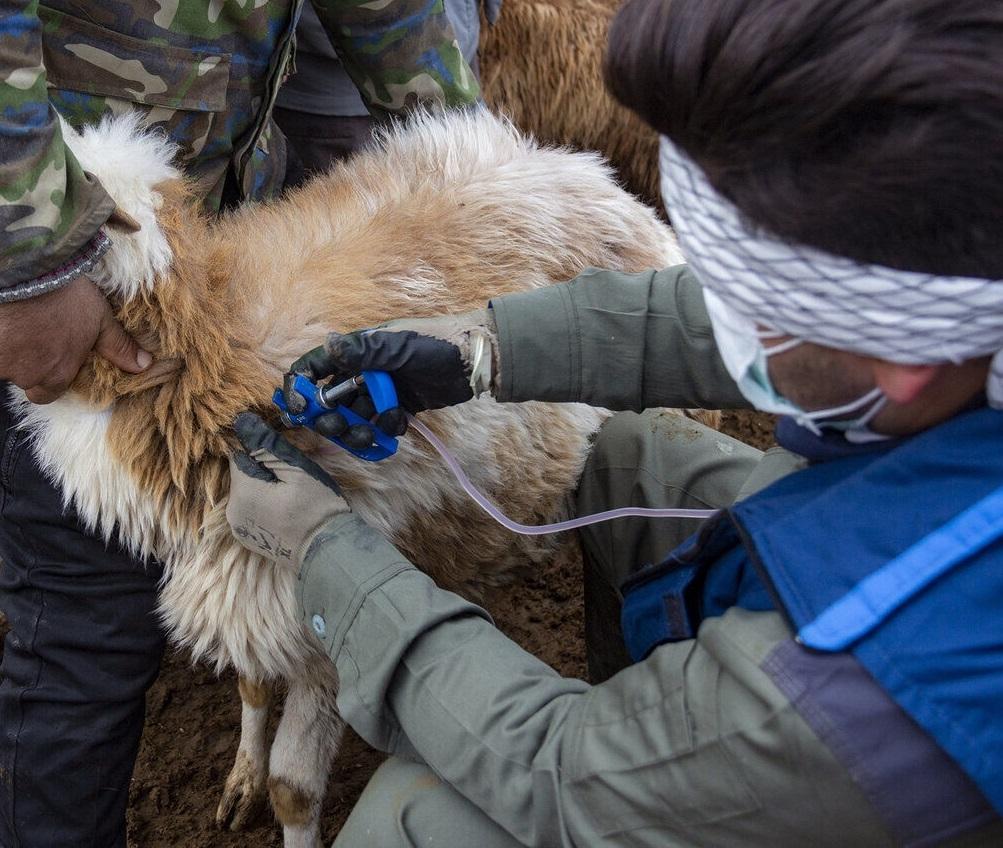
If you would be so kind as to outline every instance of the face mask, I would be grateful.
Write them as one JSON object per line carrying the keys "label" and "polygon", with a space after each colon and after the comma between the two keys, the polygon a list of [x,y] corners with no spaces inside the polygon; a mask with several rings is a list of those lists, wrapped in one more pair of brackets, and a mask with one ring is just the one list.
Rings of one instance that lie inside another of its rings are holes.
{"label": "face mask", "polygon": [[[801,339],[793,338],[767,349],[762,341],[781,334],[759,331],[751,320],[731,309],[713,291],[705,290],[704,296],[719,352],[729,373],[746,399],[758,410],[793,418],[799,425],[820,436],[822,427],[842,431],[848,441],[859,443],[881,440],[889,437],[871,431],[868,424],[886,404],[887,400],[880,388],[875,388],[850,403],[836,407],[808,412],[778,393],[769,377],[768,358],[791,349],[802,343]],[[857,417],[848,419],[842,417],[861,409]]]}

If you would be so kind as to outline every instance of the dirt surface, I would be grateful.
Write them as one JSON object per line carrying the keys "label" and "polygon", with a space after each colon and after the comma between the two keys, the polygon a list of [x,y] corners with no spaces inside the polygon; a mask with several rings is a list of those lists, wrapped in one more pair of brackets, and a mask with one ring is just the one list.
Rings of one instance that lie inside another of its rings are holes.
{"label": "dirt surface", "polygon": [[721,430],[734,437],[761,450],[766,450],[776,444],[774,438],[775,416],[748,410],[722,411],[722,421]]}
{"label": "dirt surface", "polygon": [[[281,831],[264,804],[252,827],[240,833],[220,832],[213,819],[222,788],[234,758],[238,739],[240,710],[235,678],[229,674],[221,680],[203,667],[193,668],[182,654],[169,654],[148,700],[147,724],[130,793],[128,831],[130,848],[268,848],[281,846]],[[576,550],[570,550],[537,573],[490,599],[488,604],[501,630],[566,676],[585,677],[581,566]],[[331,842],[381,758],[356,737],[348,738],[333,771],[323,816],[324,844]],[[723,431],[763,449],[773,444],[771,417],[749,412],[725,412]]]}

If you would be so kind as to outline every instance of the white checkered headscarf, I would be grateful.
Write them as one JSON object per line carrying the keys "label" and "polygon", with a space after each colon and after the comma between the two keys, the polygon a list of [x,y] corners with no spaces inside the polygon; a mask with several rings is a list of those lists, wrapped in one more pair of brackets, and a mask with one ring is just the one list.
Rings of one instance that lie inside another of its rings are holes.
{"label": "white checkered headscarf", "polygon": [[825,346],[902,364],[957,363],[982,356],[994,356],[986,386],[990,406],[1003,409],[1003,281],[925,274],[860,263],[805,246],[786,243],[753,226],[738,209],[712,187],[701,169],[668,139],[663,136],[660,150],[661,191],[686,258],[705,288],[712,291],[733,310],[777,332]]}

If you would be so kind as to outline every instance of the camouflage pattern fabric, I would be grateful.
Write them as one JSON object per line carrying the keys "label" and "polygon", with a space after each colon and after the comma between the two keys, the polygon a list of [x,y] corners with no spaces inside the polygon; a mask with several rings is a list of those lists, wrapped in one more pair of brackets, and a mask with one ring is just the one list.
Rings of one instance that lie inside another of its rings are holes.
{"label": "camouflage pattern fabric", "polygon": [[[98,183],[83,171],[63,143],[57,113],[76,127],[128,110],[142,111],[145,125],[163,130],[179,147],[181,164],[200,183],[208,210],[218,208],[231,165],[241,196],[258,199],[276,194],[284,172],[284,140],[269,117],[280,84],[293,67],[293,34],[303,0],[46,0],[10,0],[0,12],[0,145],[0,302],[18,297],[56,268],[63,269],[85,250],[115,207]],[[474,102],[480,92],[475,78],[463,59],[440,0],[312,0],[348,72],[374,115],[384,119],[422,102],[455,107]]]}

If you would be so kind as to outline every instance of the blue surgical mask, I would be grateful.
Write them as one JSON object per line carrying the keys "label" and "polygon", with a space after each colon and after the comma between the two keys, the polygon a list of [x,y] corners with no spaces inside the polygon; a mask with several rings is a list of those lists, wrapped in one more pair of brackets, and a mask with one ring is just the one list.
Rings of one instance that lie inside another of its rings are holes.
{"label": "blue surgical mask", "polygon": [[[759,331],[752,321],[729,307],[713,291],[705,290],[704,296],[719,352],[729,373],[746,399],[758,410],[790,417],[799,425],[818,435],[825,428],[842,431],[848,441],[860,443],[889,438],[870,430],[869,423],[888,402],[881,389],[876,387],[855,400],[841,406],[808,412],[781,395],[772,384],[768,368],[768,357],[790,350],[802,343],[801,339],[792,338],[766,349],[763,338],[777,337],[776,333]],[[852,418],[843,417],[858,410],[861,414]]]}

